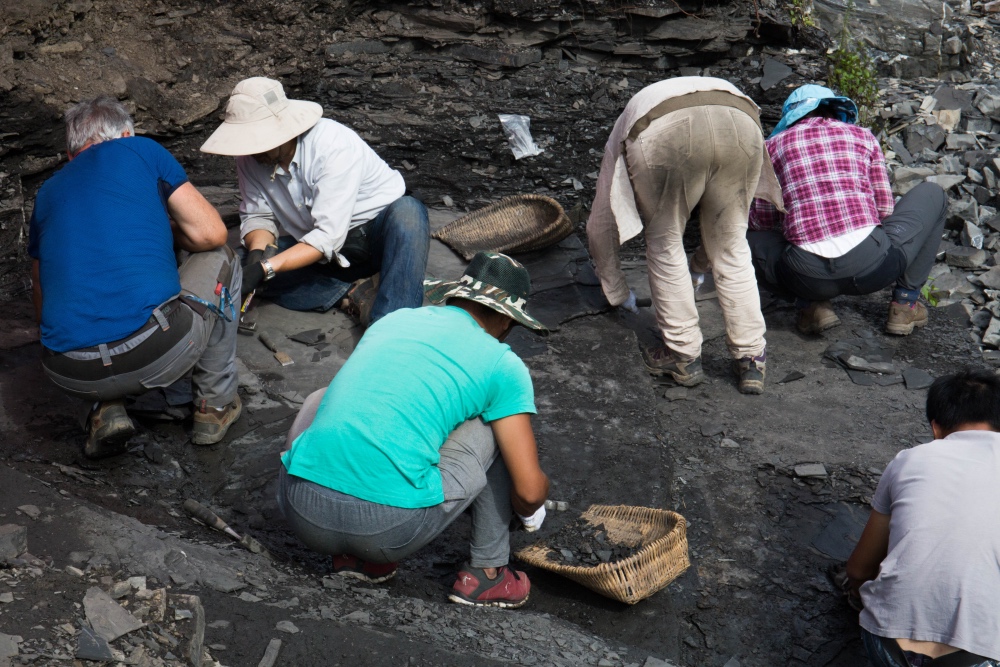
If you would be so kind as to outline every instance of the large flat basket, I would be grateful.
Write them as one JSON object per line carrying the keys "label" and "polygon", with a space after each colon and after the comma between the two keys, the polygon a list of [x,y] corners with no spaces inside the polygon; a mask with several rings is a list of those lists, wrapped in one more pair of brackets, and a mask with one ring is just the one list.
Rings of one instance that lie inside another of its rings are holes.
{"label": "large flat basket", "polygon": [[560,574],[604,596],[629,604],[634,604],[667,586],[690,566],[685,519],[675,512],[641,507],[593,505],[580,516],[591,525],[604,524],[609,538],[620,544],[640,549],[630,557],[619,560],[588,567],[562,564],[548,557],[554,550],[543,541],[516,552],[517,558],[536,567]]}
{"label": "large flat basket", "polygon": [[494,203],[465,215],[433,233],[431,237],[442,241],[469,262],[478,251],[488,251],[517,253],[539,250],[559,242],[572,233],[573,225],[559,203],[549,197],[533,194],[506,197]]}

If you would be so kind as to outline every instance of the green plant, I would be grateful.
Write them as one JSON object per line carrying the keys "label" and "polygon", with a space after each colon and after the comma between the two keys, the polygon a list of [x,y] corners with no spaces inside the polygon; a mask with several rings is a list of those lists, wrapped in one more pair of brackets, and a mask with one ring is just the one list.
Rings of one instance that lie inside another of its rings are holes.
{"label": "green plant", "polygon": [[790,0],[787,6],[790,21],[793,26],[801,25],[808,28],[814,28],[818,26],[812,15],[810,6],[808,0]]}
{"label": "green plant", "polygon": [[856,42],[850,31],[850,17],[854,9],[854,0],[848,0],[844,13],[839,46],[827,54],[828,66],[828,83],[829,87],[852,99],[857,104],[859,111],[858,123],[870,128],[879,118],[880,97],[874,61],[864,48]]}

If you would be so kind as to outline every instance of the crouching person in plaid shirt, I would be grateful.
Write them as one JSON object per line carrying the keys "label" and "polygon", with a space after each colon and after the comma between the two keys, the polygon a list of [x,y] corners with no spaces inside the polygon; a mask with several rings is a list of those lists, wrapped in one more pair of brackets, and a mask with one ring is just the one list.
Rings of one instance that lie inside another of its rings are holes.
{"label": "crouching person in plaid shirt", "polygon": [[766,143],[782,192],[786,213],[782,214],[769,202],[756,198],[750,212],[748,239],[758,276],[770,284],[795,295],[800,310],[796,326],[801,333],[814,334],[841,324],[829,301],[835,296],[869,294],[894,285],[886,328],[887,334],[906,335],[927,323],[927,309],[917,300],[934,262],[944,224],[948,201],[944,192],[937,184],[923,183],[909,191],[895,205],[880,144],[868,129],[856,126],[857,108],[854,102],[818,85],[804,85],[794,91],[784,103],[782,119]]}

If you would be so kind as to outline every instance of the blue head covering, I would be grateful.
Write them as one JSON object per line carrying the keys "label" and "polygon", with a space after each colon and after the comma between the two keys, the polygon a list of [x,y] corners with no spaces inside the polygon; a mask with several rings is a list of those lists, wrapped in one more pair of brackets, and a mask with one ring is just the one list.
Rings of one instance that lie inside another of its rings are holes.
{"label": "blue head covering", "polygon": [[832,107],[837,113],[838,119],[843,122],[853,124],[857,122],[858,110],[856,104],[848,97],[838,96],[829,88],[813,84],[806,84],[793,91],[786,100],[782,108],[782,118],[769,137],[773,137],[785,130],[822,105]]}

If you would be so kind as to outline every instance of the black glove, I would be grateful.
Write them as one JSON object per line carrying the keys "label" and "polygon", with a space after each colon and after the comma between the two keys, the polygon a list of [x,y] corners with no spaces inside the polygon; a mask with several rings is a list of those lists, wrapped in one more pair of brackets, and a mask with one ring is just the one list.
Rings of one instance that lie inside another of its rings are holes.
{"label": "black glove", "polygon": [[242,277],[241,296],[244,299],[264,281],[264,270],[261,264],[264,254],[264,250],[257,249],[249,252],[246,261],[242,267]]}

